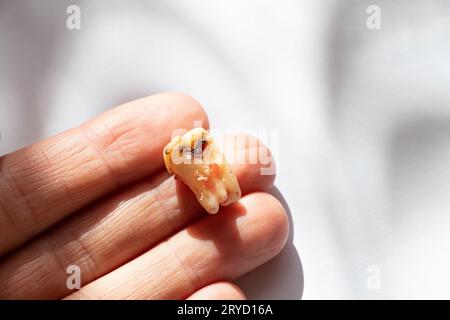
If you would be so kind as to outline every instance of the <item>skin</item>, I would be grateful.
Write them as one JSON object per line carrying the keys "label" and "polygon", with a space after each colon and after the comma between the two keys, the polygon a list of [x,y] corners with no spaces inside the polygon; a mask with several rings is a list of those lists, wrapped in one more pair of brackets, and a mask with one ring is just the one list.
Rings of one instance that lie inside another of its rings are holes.
{"label": "skin", "polygon": [[[278,254],[286,242],[288,231],[286,212],[277,199],[265,192],[272,186],[275,176],[260,175],[260,166],[256,164],[231,165],[239,181],[243,196],[239,202],[220,209],[218,215],[208,215],[197,201],[193,193],[181,181],[176,181],[166,172],[161,154],[173,131],[180,128],[191,129],[195,121],[201,120],[205,129],[209,126],[205,111],[194,98],[178,93],[163,93],[130,102],[110,110],[80,126],[0,158],[0,281],[0,299],[242,299],[246,296],[231,281],[266,262]],[[81,290],[68,289],[66,268],[70,265],[78,265],[81,271]],[[247,152],[256,147],[255,139],[247,136],[248,142],[239,152]],[[267,148],[259,143],[258,148]]]}

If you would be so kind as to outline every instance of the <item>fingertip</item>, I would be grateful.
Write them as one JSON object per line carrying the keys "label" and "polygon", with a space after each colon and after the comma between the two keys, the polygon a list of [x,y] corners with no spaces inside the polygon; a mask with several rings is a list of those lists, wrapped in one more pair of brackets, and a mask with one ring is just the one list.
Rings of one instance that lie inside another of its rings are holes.
{"label": "fingertip", "polygon": [[243,191],[267,191],[273,186],[276,176],[276,167],[275,160],[269,148],[258,138],[245,133],[234,133],[226,138],[225,147],[225,156],[232,167],[238,178],[239,183]]}
{"label": "fingertip", "polygon": [[230,282],[223,281],[214,283],[202,288],[195,292],[186,299],[188,300],[246,300],[246,296],[239,287],[235,284]]}
{"label": "fingertip", "polygon": [[261,241],[260,247],[264,247],[274,258],[283,248],[287,241],[289,232],[289,222],[286,210],[280,202],[273,195],[263,192],[256,192],[246,196],[242,200],[242,204],[247,208],[248,212],[253,212],[252,219],[255,219],[254,228],[258,228],[258,231],[253,231],[259,235],[254,236]]}
{"label": "fingertip", "polygon": [[191,96],[184,93],[178,92],[163,92],[150,97],[153,99],[157,99],[161,101],[161,103],[168,107],[172,107],[176,108],[175,113],[184,113],[186,119],[190,120],[191,122],[187,128],[202,127],[205,129],[209,129],[209,120],[206,111],[199,101]]}

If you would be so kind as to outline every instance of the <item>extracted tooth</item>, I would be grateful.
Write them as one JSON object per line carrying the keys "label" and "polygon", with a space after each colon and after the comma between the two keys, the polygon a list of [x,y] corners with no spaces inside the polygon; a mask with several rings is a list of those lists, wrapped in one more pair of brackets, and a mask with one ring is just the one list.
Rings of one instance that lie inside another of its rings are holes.
{"label": "extracted tooth", "polygon": [[216,194],[217,200],[219,203],[223,205],[227,201],[228,197],[228,195],[227,191],[225,187],[222,182],[217,182],[215,185],[216,190]]}
{"label": "extracted tooth", "polygon": [[164,148],[163,155],[165,165],[169,173],[173,174],[185,183],[195,194],[199,202],[207,212],[212,214],[217,213],[219,209],[219,205],[225,206],[230,204],[239,200],[241,196],[241,191],[236,177],[226,162],[223,154],[207,131],[202,128],[195,128],[185,134],[181,137],[177,136]]}

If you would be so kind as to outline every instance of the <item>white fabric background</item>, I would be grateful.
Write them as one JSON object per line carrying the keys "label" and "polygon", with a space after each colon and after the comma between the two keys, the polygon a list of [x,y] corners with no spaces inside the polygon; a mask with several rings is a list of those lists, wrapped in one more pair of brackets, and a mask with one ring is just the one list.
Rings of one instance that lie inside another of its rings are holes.
{"label": "white fabric background", "polygon": [[[281,140],[278,157],[278,174],[276,185],[290,210],[291,236],[287,247],[277,258],[239,280],[249,298],[450,298],[450,113],[450,2],[445,0],[406,0],[200,1],[26,1],[0,1],[0,154],[6,153],[78,124],[106,109],[129,100],[166,90],[185,92],[197,98],[207,110],[213,127],[224,130],[279,129]],[[75,31],[65,29],[66,9],[69,4],[78,4],[82,11],[82,29]],[[372,32],[366,28],[366,9],[371,3],[381,7],[382,30]],[[373,281],[374,271],[382,286],[375,290],[366,282]]]}

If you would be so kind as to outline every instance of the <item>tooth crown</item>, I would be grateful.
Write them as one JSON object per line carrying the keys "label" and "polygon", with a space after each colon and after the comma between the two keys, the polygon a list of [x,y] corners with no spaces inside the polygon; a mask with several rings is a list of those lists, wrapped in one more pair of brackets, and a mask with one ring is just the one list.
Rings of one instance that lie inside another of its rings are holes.
{"label": "tooth crown", "polygon": [[230,204],[239,200],[241,196],[241,191],[236,177],[225,161],[224,156],[208,132],[202,128],[195,128],[181,136],[176,136],[164,149],[163,154],[165,165],[170,174],[174,174],[176,178],[181,179],[194,193],[200,203],[208,213],[213,214],[217,213],[219,209],[219,205],[225,206]]}

